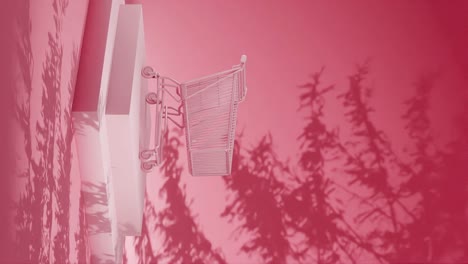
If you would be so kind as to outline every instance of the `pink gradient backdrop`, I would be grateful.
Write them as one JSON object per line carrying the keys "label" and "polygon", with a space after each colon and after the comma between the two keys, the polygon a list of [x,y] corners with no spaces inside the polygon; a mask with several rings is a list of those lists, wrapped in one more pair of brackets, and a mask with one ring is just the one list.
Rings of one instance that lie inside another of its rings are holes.
{"label": "pink gradient backdrop", "polygon": [[[297,1],[220,1],[210,0],[175,2],[177,1],[126,1],[143,4],[147,55],[147,62],[159,72],[182,81],[224,69],[238,63],[241,54],[247,54],[247,81],[249,89],[246,101],[239,106],[238,130],[244,132],[243,142],[248,148],[259,141],[265,133],[271,132],[275,150],[281,159],[288,159],[294,165],[299,158],[297,138],[304,125],[304,114],[298,112],[300,90],[296,87],[310,81],[309,75],[326,66],[322,81],[325,85],[336,84],[336,91],[325,97],[329,102],[348,87],[348,75],[354,73],[355,65],[370,59],[371,72],[366,82],[374,91],[370,104],[376,109],[371,115],[375,124],[389,135],[390,142],[405,157],[403,150],[409,141],[401,116],[405,110],[403,102],[415,93],[414,84],[422,75],[436,73],[438,77],[431,99],[430,117],[435,143],[442,145],[456,136],[452,124],[458,112],[467,111],[466,96],[468,61],[468,18],[468,5],[466,1]],[[57,118],[62,120],[74,93],[68,91],[68,85],[74,86],[73,51],[80,49],[88,1],[71,1],[64,16],[59,41],[63,48],[63,56],[60,67],[54,70],[62,74],[58,85],[44,84],[42,79],[47,55],[51,50],[48,33],[54,33],[52,1],[43,2],[22,0],[17,2],[7,1],[2,9],[0,25],[4,37],[0,43],[2,80],[5,88],[1,88],[0,115],[4,127],[0,136],[2,152],[0,167],[2,171],[0,218],[4,221],[11,208],[7,191],[11,191],[15,203],[24,190],[25,178],[16,177],[27,169],[24,137],[25,133],[13,119],[15,109],[13,102],[20,103],[25,97],[21,65],[15,63],[22,31],[28,32],[30,21],[31,31],[26,37],[31,41],[31,52],[34,63],[29,64],[26,71],[31,70],[30,121],[28,132],[33,144],[31,158],[37,160],[45,157],[36,147],[36,123],[41,123],[42,92],[54,87],[61,91],[58,105],[59,113]],[[219,247],[228,263],[260,263],[258,254],[249,255],[238,251],[250,235],[242,235],[238,241],[232,235],[238,223],[229,223],[226,218],[220,216],[226,205],[228,192],[221,177],[191,177],[185,168],[181,180],[187,191],[186,201],[195,216],[195,222],[215,249]],[[73,142],[68,160],[71,164],[70,179],[69,260],[74,264],[78,258],[73,234],[79,231],[79,176]],[[148,196],[158,211],[165,206],[158,194],[164,179],[159,172],[148,175]],[[343,105],[330,103],[325,106],[325,119],[331,126],[346,127]],[[16,253],[8,236],[2,236],[0,247],[5,259]],[[48,159],[53,168],[49,176],[56,177],[58,166],[58,151]],[[127,244],[129,264],[137,261],[131,240]],[[70,128],[69,121],[53,128],[63,137]],[[161,254],[161,242],[157,234],[153,234],[153,250]],[[1,233],[13,230],[6,221],[0,222]],[[52,226],[44,226],[43,232],[50,230],[55,235],[57,225],[54,221]],[[185,153],[181,147],[179,164],[186,166]],[[468,219],[468,208],[457,213]],[[447,209],[457,206],[454,202],[443,204]],[[460,193],[454,192],[448,201],[454,201]],[[31,241],[37,245],[52,242],[48,241]],[[18,21],[27,22],[23,28],[17,26]],[[25,3],[30,3],[30,10],[25,10]],[[33,217],[43,217],[41,212]],[[408,204],[415,203],[409,198]]]}
{"label": "pink gradient backdrop", "polygon": [[[14,100],[9,112],[20,116],[12,122],[11,127],[15,132],[14,149],[8,154],[15,158],[14,170],[11,176],[12,184],[10,200],[14,205],[13,215],[23,215],[12,219],[15,225],[8,230],[13,234],[16,248],[8,253],[14,254],[16,261],[36,263],[45,261],[77,263],[78,258],[76,234],[80,232],[79,206],[80,198],[80,178],[72,132],[70,114],[86,15],[89,1],[36,1],[22,0],[16,1],[16,9],[3,7],[2,10],[9,10],[13,24],[13,36],[14,48],[9,50],[14,59],[13,70],[15,79]],[[25,198],[31,195],[27,186],[35,191],[33,198]],[[40,133],[45,129],[48,133]],[[47,221],[49,215],[52,222]],[[42,181],[48,182],[41,186]],[[29,143],[31,148],[28,154]]]}
{"label": "pink gradient backdrop", "polygon": [[[340,93],[347,87],[348,77],[354,70],[356,65],[370,59],[371,71],[367,83],[375,90],[370,104],[377,110],[372,115],[376,124],[388,134],[393,145],[400,149],[408,142],[401,116],[405,110],[402,103],[414,93],[414,83],[425,73],[438,73],[441,85],[435,89],[430,114],[437,141],[444,142],[453,136],[450,130],[454,115],[467,100],[460,96],[467,85],[463,68],[466,64],[466,51],[462,48],[467,42],[467,22],[461,10],[468,11],[466,3],[460,1],[445,5],[428,1],[347,1],[242,1],[224,2],[205,0],[187,2],[163,1],[128,1],[143,4],[148,63],[161,73],[182,81],[220,70],[237,63],[240,54],[247,54],[247,81],[249,89],[246,101],[240,105],[238,127],[244,134],[244,141],[248,144],[258,141],[263,134],[269,132],[273,135],[277,153],[283,158],[297,159],[298,137],[303,125],[303,114],[297,112],[299,93],[297,86],[309,81],[309,75],[322,67],[326,67],[322,81],[326,84],[335,84]],[[192,208],[202,229],[215,246],[221,247],[228,261],[235,263],[254,263],[258,260],[238,252],[239,245],[230,238],[234,228],[219,216],[225,205],[226,191],[220,178],[192,178],[185,172],[182,180],[186,185],[189,199],[193,199]],[[330,123],[338,125],[344,122],[342,105],[326,106],[326,118]],[[148,187],[151,199],[157,204],[159,177],[149,178]]]}
{"label": "pink gradient backdrop", "polygon": [[152,1],[143,1],[148,55],[148,60],[159,72],[173,76],[179,80],[186,80],[227,67],[237,61],[241,53],[249,54],[249,97],[247,102],[240,110],[240,126],[245,125],[252,131],[265,131],[272,129],[281,141],[290,142],[291,130],[300,131],[300,118],[296,113],[298,91],[295,87],[305,80],[312,71],[325,65],[336,77],[330,76],[327,80],[341,84],[346,82],[345,77],[355,65],[369,58],[374,61],[373,78],[379,86],[379,102],[388,99],[401,102],[405,94],[406,86],[414,81],[415,76],[423,72],[444,69],[448,72],[459,70],[456,61],[461,59],[454,55],[451,41],[444,37],[446,30],[435,18],[438,10],[428,2],[394,2],[372,3],[361,1],[344,3],[312,1],[299,1],[289,5],[279,1],[241,1],[220,4],[213,1],[203,1],[183,4]]}

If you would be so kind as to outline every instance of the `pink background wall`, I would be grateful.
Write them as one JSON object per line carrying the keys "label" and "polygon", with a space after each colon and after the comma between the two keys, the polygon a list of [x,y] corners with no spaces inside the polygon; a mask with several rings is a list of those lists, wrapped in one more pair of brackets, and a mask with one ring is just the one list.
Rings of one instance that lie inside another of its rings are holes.
{"label": "pink background wall", "polygon": [[[352,1],[247,1],[223,2],[211,0],[181,2],[149,1],[130,1],[143,4],[148,63],[161,73],[182,81],[227,68],[238,63],[241,54],[247,54],[247,99],[239,108],[238,129],[243,132],[242,147],[243,155],[257,146],[265,134],[270,132],[273,139],[273,152],[306,182],[318,179],[303,172],[304,168],[299,162],[304,156],[298,138],[306,124],[304,111],[298,113],[300,90],[297,86],[312,81],[310,75],[325,67],[321,80],[323,87],[334,84],[336,89],[323,96],[326,103],[322,120],[329,129],[340,128],[340,140],[367,144],[368,138],[354,136],[353,125],[345,115],[349,109],[336,96],[349,90],[349,76],[355,74],[357,65],[369,61],[370,72],[363,84],[373,90],[368,103],[375,110],[370,116],[373,125],[384,132],[400,161],[416,171],[392,171],[391,165],[382,165],[390,175],[386,182],[412,194],[400,201],[417,215],[415,223],[400,207],[397,218],[401,223],[400,231],[370,241],[372,248],[384,254],[389,253],[379,245],[399,240],[398,254],[385,256],[383,261],[446,262],[466,262],[468,258],[466,247],[468,212],[467,198],[466,135],[456,131],[460,127],[466,131],[466,71],[468,67],[468,22],[465,17],[468,7],[465,1],[436,2],[428,1]],[[25,0],[7,4],[0,16],[6,38],[1,43],[2,65],[1,72],[5,85],[1,95],[2,149],[1,165],[4,183],[0,190],[6,202],[7,190],[12,191],[14,206],[23,201],[20,207],[31,218],[9,219],[17,224],[13,230],[7,222],[0,223],[18,243],[13,250],[7,236],[2,238],[4,259],[13,253],[36,262],[69,259],[72,264],[85,257],[85,234],[80,233],[79,178],[68,116],[76,72],[73,54],[79,54],[88,1],[69,1],[65,12],[53,10],[53,3],[66,3],[62,1],[33,2]],[[324,259],[327,253],[325,240],[303,242],[301,235],[289,236],[294,228],[284,217],[296,217],[292,224],[313,223],[300,234],[313,236],[314,230],[329,230],[323,224],[329,221],[308,215],[302,219],[301,212],[309,212],[313,202],[287,204],[289,195],[297,187],[287,172],[265,175],[251,167],[265,162],[253,160],[247,165],[248,173],[237,172],[231,177],[195,178],[188,175],[184,148],[179,146],[179,154],[170,157],[184,169],[180,178],[167,166],[148,176],[148,208],[154,207],[155,214],[148,210],[145,235],[139,240],[127,242],[127,257],[130,263],[154,257],[162,262],[173,263],[178,260],[212,262],[221,256],[227,263],[300,262],[279,243],[306,244],[311,251],[300,260],[305,263],[318,262],[316,248],[323,247]],[[416,149],[415,138],[409,138],[402,115],[408,110],[403,101],[414,97],[418,80],[427,75],[436,78],[429,99],[429,136],[423,140],[441,153],[430,150],[424,162],[418,162],[410,152]],[[344,165],[338,167],[339,173],[331,169],[338,163],[327,163],[329,167],[322,167],[323,174],[366,198],[373,189],[363,187],[363,180],[359,178],[360,184],[351,185]],[[243,200],[239,203],[249,209],[232,211],[239,218],[230,222],[222,213],[242,191],[261,186],[252,201]],[[344,209],[343,218],[350,221],[369,206],[350,199]],[[382,223],[369,221],[352,224],[362,234],[381,226],[385,230],[391,225],[388,220]],[[367,249],[355,254],[357,263],[374,263],[378,257]],[[362,200],[386,208],[382,201],[387,197],[382,190],[379,200],[368,198]],[[241,248],[254,238],[259,238],[250,255]],[[338,250],[339,263],[351,262],[344,250]],[[38,196],[27,197],[28,180]],[[8,215],[11,204],[2,201],[2,213]],[[18,109],[28,109],[20,119],[13,118]],[[236,189],[228,182],[246,179]],[[335,198],[349,198],[343,191],[336,191]],[[54,14],[62,22],[59,30],[54,23]],[[149,241],[153,251],[141,250]],[[46,149],[36,148],[47,139]],[[62,47],[63,55],[57,57],[57,47]],[[245,231],[240,237],[235,237],[236,230]],[[301,198],[318,192],[306,191]],[[340,240],[331,240],[336,248]],[[42,135],[37,126],[46,128]],[[258,218],[245,220],[256,213]],[[276,180],[281,188],[271,185]],[[196,249],[183,252],[192,246]],[[244,223],[252,224],[251,230]]]}
{"label": "pink background wall", "polygon": [[[369,60],[370,72],[365,82],[373,91],[369,104],[376,110],[370,115],[375,125],[387,134],[392,145],[407,163],[411,160],[404,152],[412,143],[405,129],[405,121],[401,117],[407,109],[403,102],[415,94],[415,83],[426,74],[437,74],[437,80],[431,96],[429,113],[431,124],[431,133],[438,144],[443,145],[454,137],[453,126],[454,118],[466,101],[462,94],[466,87],[466,52],[463,47],[467,42],[467,21],[463,17],[468,5],[461,1],[445,4],[426,1],[385,1],[381,2],[357,1],[348,2],[328,1],[246,1],[222,2],[205,0],[193,2],[143,1],[129,1],[143,4],[148,61],[158,72],[182,81],[220,70],[237,63],[241,54],[248,54],[247,81],[249,89],[247,99],[239,108],[238,130],[243,132],[243,142],[247,147],[256,144],[263,135],[270,132],[274,139],[274,149],[281,159],[290,159],[291,164],[296,164],[299,158],[297,139],[304,125],[304,113],[297,112],[300,92],[297,86],[310,81],[309,75],[326,67],[321,80],[325,85],[335,84],[336,89],[325,97],[329,102],[325,107],[325,121],[332,127],[340,127],[344,139],[351,138],[343,106],[335,97],[348,89],[348,76],[355,73],[356,64],[361,64]],[[230,224],[220,215],[228,202],[227,191],[221,178],[191,178],[185,169],[181,181],[186,187],[187,199],[201,229],[214,246],[220,248],[228,262],[239,263],[256,263],[260,260],[258,251],[250,256],[239,251],[244,237],[237,241],[231,236],[235,231],[236,224]],[[150,176],[148,186],[149,197],[157,207],[165,208],[158,194],[163,179]],[[185,154],[182,149],[180,164],[185,163]]]}
{"label": "pink background wall", "polygon": [[13,209],[10,220],[14,223],[9,229],[15,247],[9,251],[16,261],[36,263],[78,263],[80,243],[84,241],[82,231],[80,234],[80,176],[78,170],[71,121],[71,106],[78,67],[82,39],[88,4],[88,1],[36,1],[22,0],[15,2],[15,8],[10,8],[8,16],[12,22],[14,48],[8,50],[14,61],[9,66],[13,70],[14,85],[12,105],[9,111],[15,117],[9,126],[14,132],[14,149],[2,149],[15,160],[13,173],[9,173],[2,168],[2,177],[11,177],[11,192],[9,208]]}

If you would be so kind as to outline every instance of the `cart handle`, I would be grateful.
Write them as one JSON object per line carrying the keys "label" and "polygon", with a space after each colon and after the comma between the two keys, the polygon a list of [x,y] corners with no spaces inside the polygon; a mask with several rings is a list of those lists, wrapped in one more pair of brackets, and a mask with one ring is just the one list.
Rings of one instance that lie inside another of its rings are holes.
{"label": "cart handle", "polygon": [[[247,55],[242,55],[240,61],[240,65],[236,65],[232,68],[234,69],[228,70],[217,74],[226,74],[226,76],[221,78],[215,82],[200,90],[182,99],[182,100],[186,100],[212,87],[213,87],[220,82],[230,77],[229,75],[237,72],[241,72],[242,75],[244,80],[243,81],[244,85],[240,102],[242,102],[245,98],[247,92],[247,88],[245,84],[246,80],[245,79],[245,64],[247,59]],[[193,82],[195,81],[191,81],[189,82]]]}
{"label": "cart handle", "polygon": [[247,56],[246,55],[242,55],[240,60],[241,64],[245,64],[247,59]]}
{"label": "cart handle", "polygon": [[[226,75],[213,83],[210,84],[204,88],[197,91],[190,95],[182,99],[185,100],[186,100],[191,98],[199,94],[212,87],[214,87],[219,83],[225,80],[230,77],[231,77],[230,75]],[[230,74],[233,74],[242,70],[242,68],[238,68],[240,69],[236,69]]]}
{"label": "cart handle", "polygon": [[247,56],[246,55],[242,55],[240,60],[242,69],[241,73],[241,77],[243,82],[243,88],[241,96],[239,100],[239,102],[243,102],[245,99],[247,92],[246,77],[245,64],[247,60]]}

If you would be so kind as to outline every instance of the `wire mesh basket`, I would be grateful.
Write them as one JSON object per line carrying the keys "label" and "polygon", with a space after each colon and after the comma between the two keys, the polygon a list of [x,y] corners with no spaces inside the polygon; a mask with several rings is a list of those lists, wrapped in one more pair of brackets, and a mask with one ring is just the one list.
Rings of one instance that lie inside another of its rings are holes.
{"label": "wire mesh basket", "polygon": [[189,165],[192,175],[225,175],[230,174],[236,126],[238,103],[244,99],[245,95],[245,83],[244,64],[230,70],[181,84],[183,98],[185,125]]}
{"label": "wire mesh basket", "polygon": [[[247,91],[245,73],[246,56],[242,55],[240,64],[235,66],[228,70],[186,82],[180,83],[168,77],[162,77],[150,70],[146,69],[147,74],[142,73],[144,77],[158,78],[158,92],[152,97],[157,97],[157,104],[164,105],[164,91],[168,93],[175,101],[180,103],[179,108],[165,106],[161,108],[161,114],[164,120],[171,120],[185,131],[188,158],[190,173],[195,176],[226,175],[231,174],[231,169],[237,117],[238,104],[244,100]],[[172,118],[175,114],[183,117],[183,125],[179,124]],[[169,91],[169,87],[176,88],[176,95]],[[156,132],[156,137],[160,137],[161,133]],[[157,165],[161,160],[151,163]]]}

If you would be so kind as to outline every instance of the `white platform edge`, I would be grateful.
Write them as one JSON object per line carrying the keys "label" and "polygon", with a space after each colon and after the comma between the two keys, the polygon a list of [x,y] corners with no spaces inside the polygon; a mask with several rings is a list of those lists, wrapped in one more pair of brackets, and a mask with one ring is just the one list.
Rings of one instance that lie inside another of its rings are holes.
{"label": "white platform edge", "polygon": [[[145,186],[145,175],[140,172],[138,154],[140,145],[144,147],[148,143],[146,139],[140,142],[138,132],[140,124],[147,125],[149,115],[140,115],[140,107],[146,106],[141,101],[141,87],[146,90],[146,79],[142,84],[139,73],[145,58],[143,27],[141,5],[120,5],[120,1],[112,1],[111,10],[102,10],[102,12],[111,12],[108,33],[106,41],[106,54],[101,64],[85,65],[80,64],[81,67],[106,67],[106,61],[113,63],[109,70],[99,69],[95,72],[102,72],[101,83],[92,89],[99,89],[99,104],[97,108],[86,111],[76,111],[72,113],[80,172],[82,180],[82,192],[84,196],[86,216],[88,222],[89,242],[91,261],[121,263],[124,244],[126,235],[138,235],[141,231],[141,225],[143,213]],[[131,71],[125,68],[124,73],[132,79],[131,85],[130,108],[127,114],[115,115],[103,114],[104,110],[112,112],[107,106],[107,100],[102,100],[103,96],[107,97],[113,76],[125,76],[121,73],[113,71],[114,66],[124,63],[129,65],[128,58],[120,62],[115,50],[120,48],[115,42],[118,37],[120,24],[124,29],[126,24],[132,24],[132,20],[137,21],[136,25],[139,29],[134,42],[133,66]],[[130,163],[130,169],[138,172],[133,176],[129,174],[124,178],[117,173],[112,174],[112,167],[121,162],[115,154],[118,152],[116,142],[127,142],[132,156],[136,154],[134,159]],[[133,138],[133,142],[127,141],[119,135],[114,133],[123,122],[128,124],[127,137]],[[120,194],[128,192],[129,184],[124,184],[126,190],[122,192],[122,181],[135,180],[128,195],[132,198],[123,203]],[[129,21],[117,21],[118,13],[132,13],[125,18]],[[109,50],[113,51],[112,58],[108,57]],[[110,82],[105,82],[106,78]],[[129,211],[130,207],[134,211]]]}

